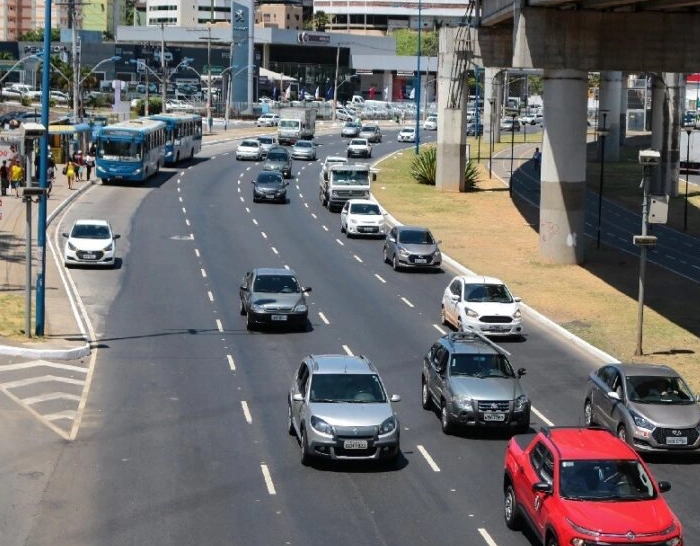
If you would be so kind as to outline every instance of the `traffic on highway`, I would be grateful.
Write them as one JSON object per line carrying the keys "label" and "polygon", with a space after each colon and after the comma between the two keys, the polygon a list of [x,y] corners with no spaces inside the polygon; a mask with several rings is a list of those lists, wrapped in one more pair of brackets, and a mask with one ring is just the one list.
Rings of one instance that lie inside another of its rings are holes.
{"label": "traffic on highway", "polygon": [[[72,267],[66,274],[96,342],[76,442],[52,448],[44,490],[23,526],[27,545],[238,544],[458,544],[493,546],[627,544],[678,546],[700,543],[700,524],[695,508],[700,500],[696,453],[700,451],[700,406],[684,380],[667,370],[665,389],[650,392],[653,372],[637,377],[566,340],[497,278],[484,276],[448,259],[426,225],[401,225],[364,192],[381,188],[383,160],[392,154],[414,153],[412,139],[398,139],[402,126],[383,127],[376,142],[341,135],[341,125],[317,130],[310,153],[288,153],[277,168],[267,170],[254,121],[245,139],[209,144],[189,163],[162,170],[142,185],[95,185],[60,216],[51,235],[56,241],[80,218],[103,218],[121,238],[113,268]],[[653,437],[654,457],[644,454],[644,436]],[[364,140],[369,153],[356,153],[353,140]],[[360,189],[342,189],[349,172]],[[433,142],[437,133],[428,130],[420,141]]]}

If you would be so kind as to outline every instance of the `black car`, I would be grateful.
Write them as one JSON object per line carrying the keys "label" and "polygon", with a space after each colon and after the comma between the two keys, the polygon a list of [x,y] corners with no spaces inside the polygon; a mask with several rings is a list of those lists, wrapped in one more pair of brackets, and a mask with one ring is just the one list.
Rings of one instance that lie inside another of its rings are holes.
{"label": "black car", "polygon": [[268,150],[263,165],[263,170],[268,171],[280,171],[285,178],[292,178],[292,161],[290,153],[285,148],[279,147],[273,147]]}
{"label": "black car", "polygon": [[253,186],[253,202],[266,201],[270,201],[283,203],[287,203],[287,188],[288,184],[280,171],[261,171],[252,182]]}
{"label": "black car", "polygon": [[478,126],[478,130],[477,128],[477,124],[473,122],[472,122],[467,125],[466,130],[466,135],[469,136],[482,136],[483,134],[483,124],[479,123]]}
{"label": "black car", "polygon": [[307,329],[308,309],[305,294],[311,291],[311,287],[302,287],[297,280],[296,274],[292,269],[274,268],[256,268],[246,273],[240,285],[239,293],[240,297],[240,313],[247,316],[247,329],[251,330],[257,325],[266,325],[291,326],[303,331]]}

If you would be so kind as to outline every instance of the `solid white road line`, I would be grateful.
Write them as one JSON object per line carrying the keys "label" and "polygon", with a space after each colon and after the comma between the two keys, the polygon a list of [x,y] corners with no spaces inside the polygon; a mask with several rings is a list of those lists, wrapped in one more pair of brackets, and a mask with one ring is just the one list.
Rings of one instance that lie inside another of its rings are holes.
{"label": "solid white road line", "polygon": [[435,472],[441,472],[439,467],[428,453],[426,449],[421,445],[417,445],[417,448],[423,456],[431,468]]}
{"label": "solid white road line", "polygon": [[276,495],[276,493],[274,485],[268,468],[265,463],[261,463],[261,468],[267,489],[270,495]]}
{"label": "solid white road line", "polygon": [[227,355],[227,359],[229,364],[230,369],[233,371],[237,370],[236,369],[235,363],[233,358],[232,355]]}
{"label": "solid white road line", "polygon": [[241,401],[241,404],[245,419],[248,424],[252,424],[252,417],[246,401]]}
{"label": "solid white road line", "polygon": [[318,312],[319,316],[323,322],[327,325],[330,324],[328,320],[325,315],[322,312]]}
{"label": "solid white road line", "polygon": [[342,345],[343,350],[347,353],[346,354],[350,356],[354,356],[352,352],[348,346],[346,345]]}
{"label": "solid white road line", "polygon": [[441,333],[441,335],[445,335],[447,333],[445,329],[443,329],[440,325],[436,324],[433,324],[433,326],[437,331]]}
{"label": "solid white road line", "polygon": [[478,530],[484,540],[487,544],[489,546],[497,546],[497,544],[492,538],[486,529],[482,528],[479,528]]}

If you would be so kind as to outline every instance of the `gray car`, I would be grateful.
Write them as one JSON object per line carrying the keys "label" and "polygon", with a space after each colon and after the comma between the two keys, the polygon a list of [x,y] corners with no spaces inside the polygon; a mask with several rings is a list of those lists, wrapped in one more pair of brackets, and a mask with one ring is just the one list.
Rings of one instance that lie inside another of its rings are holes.
{"label": "gray car", "polygon": [[382,139],[382,135],[380,127],[376,125],[366,125],[361,128],[358,136],[361,138],[366,138],[369,142],[374,143],[379,143]]}
{"label": "gray car", "polygon": [[531,403],[519,380],[526,372],[524,368],[514,371],[508,359],[509,353],[477,332],[454,332],[442,337],[433,344],[423,361],[422,378],[422,407],[427,410],[437,409],[440,415],[441,426],[444,434],[451,434],[457,426],[470,427],[493,427],[522,433],[529,431]]}
{"label": "gray car", "polygon": [[439,247],[440,241],[435,239],[427,228],[416,226],[396,226],[390,230],[386,237],[383,248],[383,258],[385,262],[391,264],[395,271],[403,268],[426,268],[435,269],[440,268],[442,259]]}
{"label": "gray car", "polygon": [[240,305],[240,313],[247,318],[246,325],[249,330],[260,325],[293,327],[302,331],[307,330],[308,312],[308,307],[305,296],[312,288],[300,286],[294,270],[279,268],[256,268],[246,273],[239,287]]}
{"label": "gray car", "polygon": [[692,392],[681,376],[670,367],[661,365],[616,363],[604,366],[589,375],[584,402],[584,421],[587,426],[598,424],[611,430],[639,452],[683,452],[698,453],[700,449],[700,398]]}
{"label": "gray car", "polygon": [[287,190],[288,182],[285,181],[280,171],[261,171],[252,182],[253,186],[253,202],[268,201],[283,203],[287,203]]}
{"label": "gray car", "polygon": [[307,140],[299,140],[292,146],[291,155],[293,159],[303,159],[311,161],[316,161],[316,149],[315,145],[313,141]]}
{"label": "gray car", "polygon": [[361,124],[353,121],[347,121],[344,125],[341,130],[341,137],[351,138],[354,137],[358,137],[362,128]]}
{"label": "gray car", "polygon": [[285,148],[279,147],[272,147],[267,151],[263,165],[263,170],[267,171],[272,170],[276,170],[281,172],[285,178],[292,178],[292,160],[290,154]]}
{"label": "gray car", "polygon": [[385,460],[396,462],[400,455],[400,426],[391,404],[400,400],[398,395],[388,396],[375,366],[365,356],[350,356],[343,354],[324,354],[305,357],[294,375],[288,397],[289,433],[299,439],[302,464],[309,465],[315,457],[336,460]]}

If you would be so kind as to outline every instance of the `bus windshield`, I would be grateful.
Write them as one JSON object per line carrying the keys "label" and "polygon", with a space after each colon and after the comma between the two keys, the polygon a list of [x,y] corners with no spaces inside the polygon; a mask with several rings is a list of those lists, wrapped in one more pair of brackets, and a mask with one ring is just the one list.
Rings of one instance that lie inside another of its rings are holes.
{"label": "bus windshield", "polygon": [[143,144],[130,141],[114,141],[110,140],[104,141],[101,140],[97,149],[97,156],[102,159],[109,160],[133,162],[138,162],[142,160],[143,152]]}

